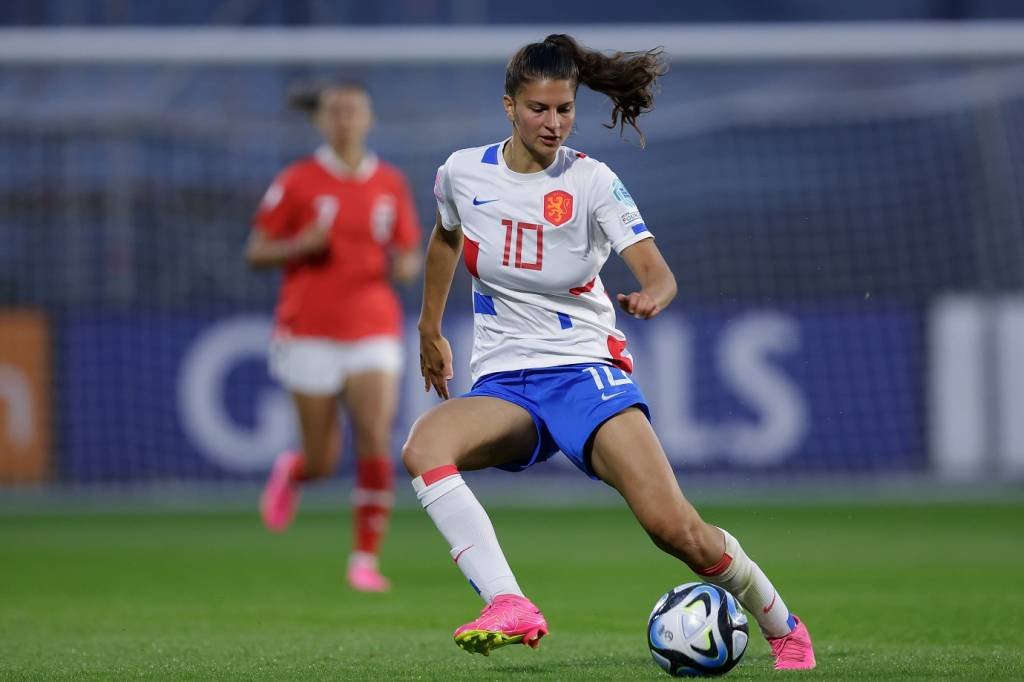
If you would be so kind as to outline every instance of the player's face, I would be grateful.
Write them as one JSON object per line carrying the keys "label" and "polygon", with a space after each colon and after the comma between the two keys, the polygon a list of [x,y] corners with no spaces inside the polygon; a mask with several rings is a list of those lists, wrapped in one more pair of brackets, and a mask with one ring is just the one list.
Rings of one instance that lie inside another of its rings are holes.
{"label": "player's face", "polygon": [[363,144],[372,124],[372,111],[369,97],[366,92],[353,88],[332,88],[322,93],[320,104],[315,116],[315,123],[329,144],[334,147],[343,147],[353,144]]}
{"label": "player's face", "polygon": [[514,99],[506,95],[504,101],[506,113],[523,145],[536,157],[551,158],[571,132],[574,124],[576,84],[569,80],[542,79],[527,81],[517,92]]}

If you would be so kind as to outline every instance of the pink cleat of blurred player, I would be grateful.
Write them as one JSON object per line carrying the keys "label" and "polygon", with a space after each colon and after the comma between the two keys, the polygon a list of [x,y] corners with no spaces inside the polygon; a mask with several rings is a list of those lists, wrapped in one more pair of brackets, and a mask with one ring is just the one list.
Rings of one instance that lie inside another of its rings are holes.
{"label": "pink cleat of blurred player", "polygon": [[790,670],[813,669],[816,665],[813,647],[807,627],[794,615],[795,626],[789,634],[778,638],[771,638],[767,640],[776,659],[775,670]]}
{"label": "pink cleat of blurred player", "polygon": [[303,466],[303,459],[300,453],[286,452],[277,457],[261,497],[260,508],[263,522],[267,529],[273,532],[283,532],[289,527],[295,515],[300,496],[300,488],[298,484]]}
{"label": "pink cleat of blurred player", "polygon": [[539,647],[540,638],[548,634],[548,627],[544,617],[534,604],[524,597],[511,594],[503,594],[495,597],[493,601],[482,610],[480,617],[458,628],[454,634],[455,643],[468,652],[489,655],[491,650],[509,644],[522,643],[535,649]]}
{"label": "pink cleat of blurred player", "polygon": [[359,592],[378,593],[390,591],[390,581],[380,573],[376,556],[372,554],[356,551],[350,557],[347,570],[347,580],[351,587]]}

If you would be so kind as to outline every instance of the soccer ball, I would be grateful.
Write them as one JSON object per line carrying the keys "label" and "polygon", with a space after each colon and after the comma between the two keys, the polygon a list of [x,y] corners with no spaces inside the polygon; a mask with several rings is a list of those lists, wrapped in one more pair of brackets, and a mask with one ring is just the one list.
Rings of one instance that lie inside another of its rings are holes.
{"label": "soccer ball", "polygon": [[658,600],[649,618],[647,630],[648,643],[653,658],[658,665],[673,676],[711,676],[725,674],[737,664],[745,652],[748,640],[747,618],[733,596],[722,588],[707,583],[693,582],[677,586]]}

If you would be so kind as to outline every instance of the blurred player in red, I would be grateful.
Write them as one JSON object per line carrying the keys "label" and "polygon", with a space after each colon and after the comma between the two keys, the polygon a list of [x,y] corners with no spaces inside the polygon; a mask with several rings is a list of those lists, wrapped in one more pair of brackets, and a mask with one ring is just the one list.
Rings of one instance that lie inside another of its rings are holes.
{"label": "blurred player in red", "polygon": [[284,168],[268,189],[258,209],[245,255],[251,268],[283,268],[284,274],[275,316],[275,330],[270,353],[270,372],[291,393],[301,427],[302,451],[282,453],[275,462],[260,503],[263,522],[270,531],[285,531],[295,515],[302,483],[330,476],[336,466],[340,450],[339,398],[351,420],[357,457],[357,479],[354,492],[355,543],[347,568],[347,580],[357,591],[386,592],[390,583],[378,572],[378,552],[394,500],[390,434],[398,400],[398,384],[402,365],[400,304],[391,282],[408,283],[417,276],[421,266],[420,229],[405,178],[399,170],[378,160],[364,144],[374,119],[369,93],[360,85],[348,83],[316,89],[293,97],[291,104],[308,113],[325,140],[313,155]]}

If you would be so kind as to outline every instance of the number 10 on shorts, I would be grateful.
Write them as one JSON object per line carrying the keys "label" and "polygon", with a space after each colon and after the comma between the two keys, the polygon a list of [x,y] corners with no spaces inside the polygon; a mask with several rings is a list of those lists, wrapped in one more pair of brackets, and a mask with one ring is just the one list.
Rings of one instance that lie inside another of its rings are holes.
{"label": "number 10 on shorts", "polygon": [[[598,389],[604,391],[606,387],[606,381],[608,387],[615,387],[633,383],[631,379],[620,369],[605,365],[601,367],[601,372],[595,367],[589,367],[585,368],[591,375]],[[618,372],[621,378],[616,378],[612,373],[613,369]],[[600,376],[603,372],[604,379]]]}

